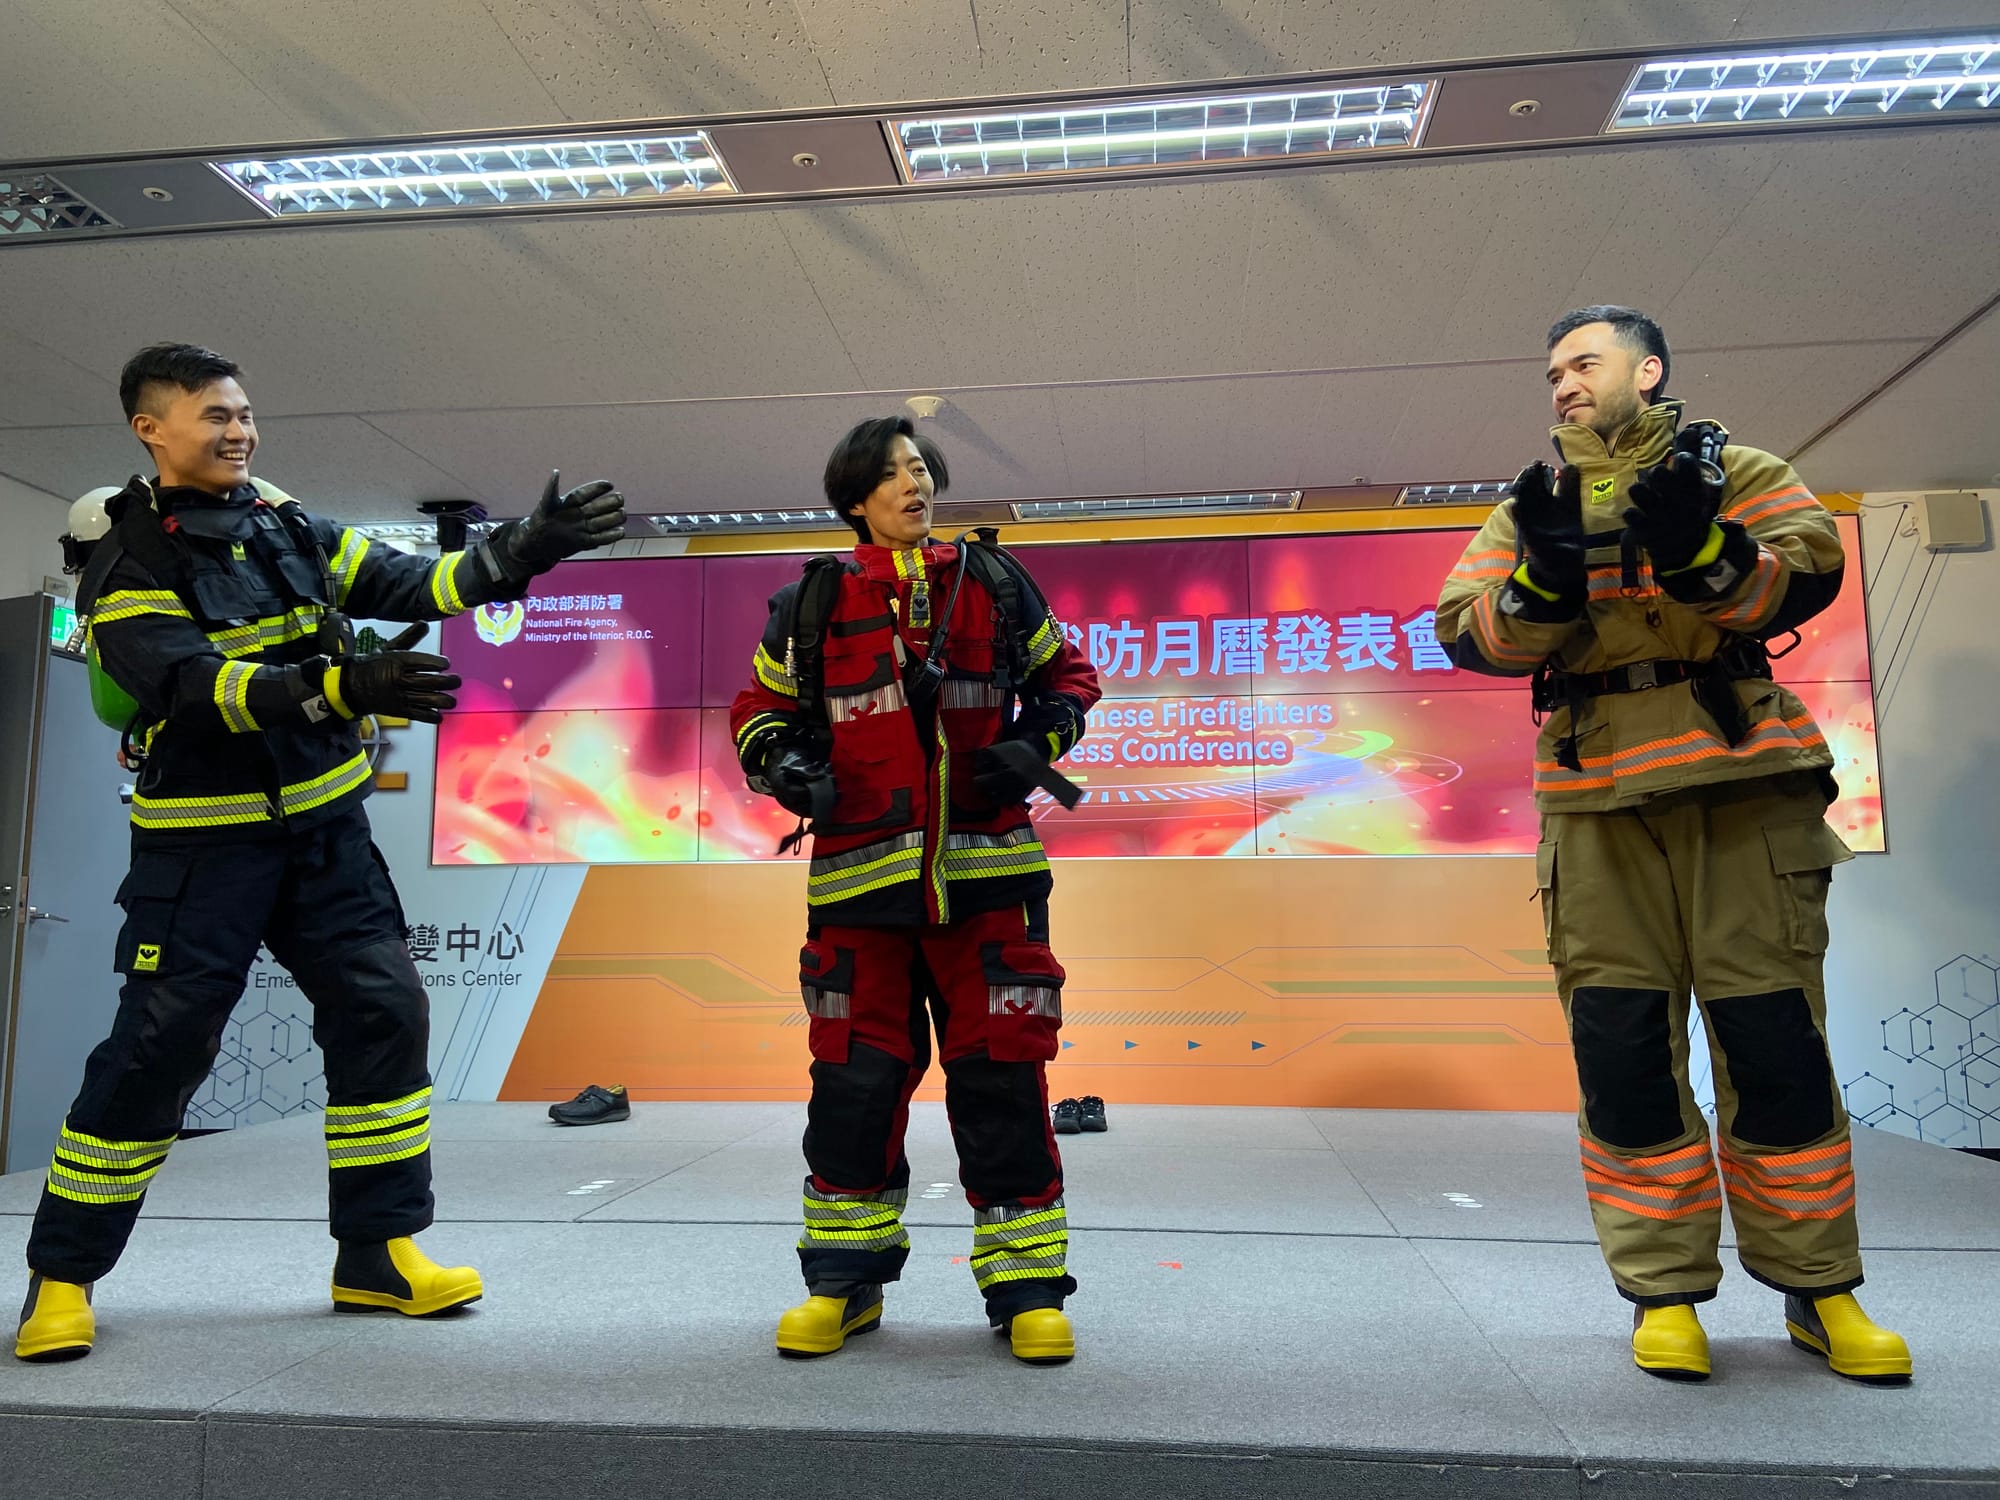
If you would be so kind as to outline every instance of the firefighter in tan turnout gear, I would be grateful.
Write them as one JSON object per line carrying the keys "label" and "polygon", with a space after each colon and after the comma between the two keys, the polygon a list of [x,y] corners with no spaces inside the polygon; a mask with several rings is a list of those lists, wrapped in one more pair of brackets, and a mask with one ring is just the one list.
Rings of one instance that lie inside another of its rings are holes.
{"label": "firefighter in tan turnout gear", "polygon": [[[1791,1341],[1858,1381],[1906,1381],[1912,1365],[1904,1340],[1870,1322],[1851,1293],[1862,1283],[1848,1128],[1824,1038],[1825,905],[1832,867],[1852,856],[1823,818],[1834,792],[1828,744],[1798,698],[1773,682],[1766,647],[1833,602],[1844,564],[1834,521],[1782,459],[1731,443],[1715,423],[1681,424],[1681,404],[1663,398],[1671,355],[1656,323],[1630,308],[1590,307],[1566,315],[1549,331],[1549,368],[1561,465],[1526,468],[1451,572],[1437,606],[1438,633],[1462,668],[1530,678],[1540,727],[1533,781],[1543,826],[1537,868],[1548,943],[1579,1069],[1582,1166],[1596,1232],[1616,1286],[1636,1306],[1632,1348],[1638,1367],[1665,1378],[1702,1379],[1711,1371],[1707,1341],[1693,1308],[1716,1294],[1723,1196],[1728,1196],[1743,1269],[1784,1296]],[[1699,1001],[1713,1061],[1721,1173],[1688,1080],[1689,992]]]}

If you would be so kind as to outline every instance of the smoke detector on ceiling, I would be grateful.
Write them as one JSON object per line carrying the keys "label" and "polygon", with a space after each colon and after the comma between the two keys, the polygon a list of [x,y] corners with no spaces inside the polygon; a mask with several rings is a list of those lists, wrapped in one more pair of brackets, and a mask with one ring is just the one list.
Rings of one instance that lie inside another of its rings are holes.
{"label": "smoke detector on ceiling", "polygon": [[935,395],[916,395],[906,399],[905,406],[920,420],[934,418],[947,403],[945,398]]}

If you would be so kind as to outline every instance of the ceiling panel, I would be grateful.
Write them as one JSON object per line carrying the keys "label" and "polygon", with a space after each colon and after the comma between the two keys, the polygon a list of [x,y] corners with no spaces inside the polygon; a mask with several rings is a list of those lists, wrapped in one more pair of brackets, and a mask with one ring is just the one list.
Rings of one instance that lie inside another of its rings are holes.
{"label": "ceiling panel", "polygon": [[1744,342],[1778,342],[1768,331],[1787,324],[1790,338],[1872,339],[1943,333],[1993,292],[1995,280],[1994,234],[2000,223],[2000,198],[1974,187],[2000,178],[2000,129],[1961,127],[1799,136],[1766,143],[1777,167],[1747,209],[1704,252],[1676,295],[1659,310],[1663,320],[1759,331]]}
{"label": "ceiling panel", "polygon": [[1853,490],[1896,490],[2000,488],[2000,354],[2000,313],[1989,314],[1801,457],[1797,463],[1803,477],[1816,486]]}
{"label": "ceiling panel", "polygon": [[114,14],[70,0],[14,0],[0,11],[0,55],[8,59],[9,88],[0,92],[0,137],[10,158],[174,149],[231,143],[524,126],[551,122],[791,109],[1379,67],[1412,68],[1443,61],[1773,37],[1992,24],[1992,0],[1918,0],[1886,8],[1877,0],[1682,0],[1670,6],[1571,0],[1485,0],[1485,4],[1327,4],[1322,0],[1081,0],[797,0],[351,0],[337,7],[296,0],[121,0]]}
{"label": "ceiling panel", "polygon": [[116,380],[82,367],[56,346],[40,343],[0,327],[0,410],[6,422],[21,425],[53,425],[72,422],[100,421],[119,414]]}

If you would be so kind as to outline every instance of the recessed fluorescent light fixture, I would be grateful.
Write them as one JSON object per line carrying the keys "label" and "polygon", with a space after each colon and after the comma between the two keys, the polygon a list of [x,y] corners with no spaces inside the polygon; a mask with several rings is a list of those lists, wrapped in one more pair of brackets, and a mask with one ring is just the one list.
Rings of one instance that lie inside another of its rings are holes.
{"label": "recessed fluorescent light fixture", "polygon": [[1609,131],[1818,124],[2000,113],[2000,36],[1884,45],[1791,49],[1659,59],[1640,64],[1613,114]]}
{"label": "recessed fluorescent light fixture", "polygon": [[211,164],[275,218],[423,212],[442,213],[547,207],[588,202],[602,207],[699,195],[732,195],[735,187],[704,130],[652,136],[500,140],[443,145],[409,144],[318,155],[248,158]]}
{"label": "recessed fluorescent light fixture", "polygon": [[85,203],[46,175],[28,175],[20,178],[0,179],[0,236],[48,233],[118,227],[115,222]]}
{"label": "recessed fluorescent light fixture", "polygon": [[716,532],[739,532],[802,529],[832,529],[839,524],[830,511],[823,509],[780,509],[761,511],[730,511],[649,515],[646,520],[660,535],[680,535]]}
{"label": "recessed fluorescent light fixture", "polygon": [[1393,503],[1397,506],[1460,505],[1494,505],[1503,497],[1511,481],[1484,481],[1426,484],[1406,486]]}
{"label": "recessed fluorescent light fixture", "polygon": [[1322,158],[1415,145],[1436,87],[1429,79],[1283,92],[1247,92],[1171,98],[1141,98],[1010,113],[989,113],[888,119],[889,134],[905,181],[914,184],[1227,165]]}
{"label": "recessed fluorescent light fixture", "polygon": [[1133,496],[1015,502],[1010,508],[1016,521],[1135,518],[1191,515],[1283,512],[1297,510],[1302,492],[1290,490],[1278,492],[1250,492],[1149,497]]}

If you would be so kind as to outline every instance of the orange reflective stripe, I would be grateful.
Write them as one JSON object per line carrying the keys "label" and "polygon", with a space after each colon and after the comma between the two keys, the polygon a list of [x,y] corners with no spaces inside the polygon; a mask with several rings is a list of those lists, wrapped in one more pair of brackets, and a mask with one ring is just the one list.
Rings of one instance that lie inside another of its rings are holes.
{"label": "orange reflective stripe", "polygon": [[1715,1166],[1706,1141],[1656,1156],[1619,1157],[1586,1139],[1579,1139],[1587,1197],[1593,1202],[1661,1222],[1684,1219],[1721,1209],[1722,1194]]}
{"label": "orange reflective stripe", "polygon": [[1474,617],[1479,639],[1478,643],[1489,659],[1497,663],[1534,666],[1540,663],[1544,653],[1509,645],[1500,637],[1494,600],[1498,589],[1489,589],[1475,600]]}
{"label": "orange reflective stripe", "polygon": [[[1713,755],[1738,755],[1761,736],[1783,735],[1784,742],[1797,747],[1825,743],[1809,713],[1790,719],[1761,721],[1738,747],[1730,748],[1711,732],[1700,728],[1610,754],[1580,758],[1585,771],[1610,766],[1619,770],[1652,769],[1655,765],[1674,764]],[[1553,772],[1560,769],[1554,761],[1537,760],[1535,770]],[[1707,748],[1700,747],[1702,741],[1710,742]]]}
{"label": "orange reflective stripe", "polygon": [[1450,572],[1452,577],[1503,577],[1511,573],[1516,565],[1513,551],[1494,549],[1481,552],[1469,552],[1463,555]]}
{"label": "orange reflective stripe", "polygon": [[1782,572],[1778,557],[1767,548],[1759,546],[1757,562],[1753,570],[1745,597],[1733,605],[1715,615],[1716,622],[1731,627],[1749,627],[1760,623],[1766,615]]}
{"label": "orange reflective stripe", "polygon": [[1795,1221],[1839,1218],[1851,1210],[1856,1193],[1849,1143],[1843,1142],[1804,1151],[1758,1156],[1735,1154],[1725,1146],[1722,1153],[1722,1169],[1732,1200],[1777,1216]]}
{"label": "orange reflective stripe", "polygon": [[1725,507],[1722,518],[1748,525],[1775,515],[1797,510],[1818,508],[1819,503],[1810,490],[1800,483],[1776,490],[1740,499]]}

